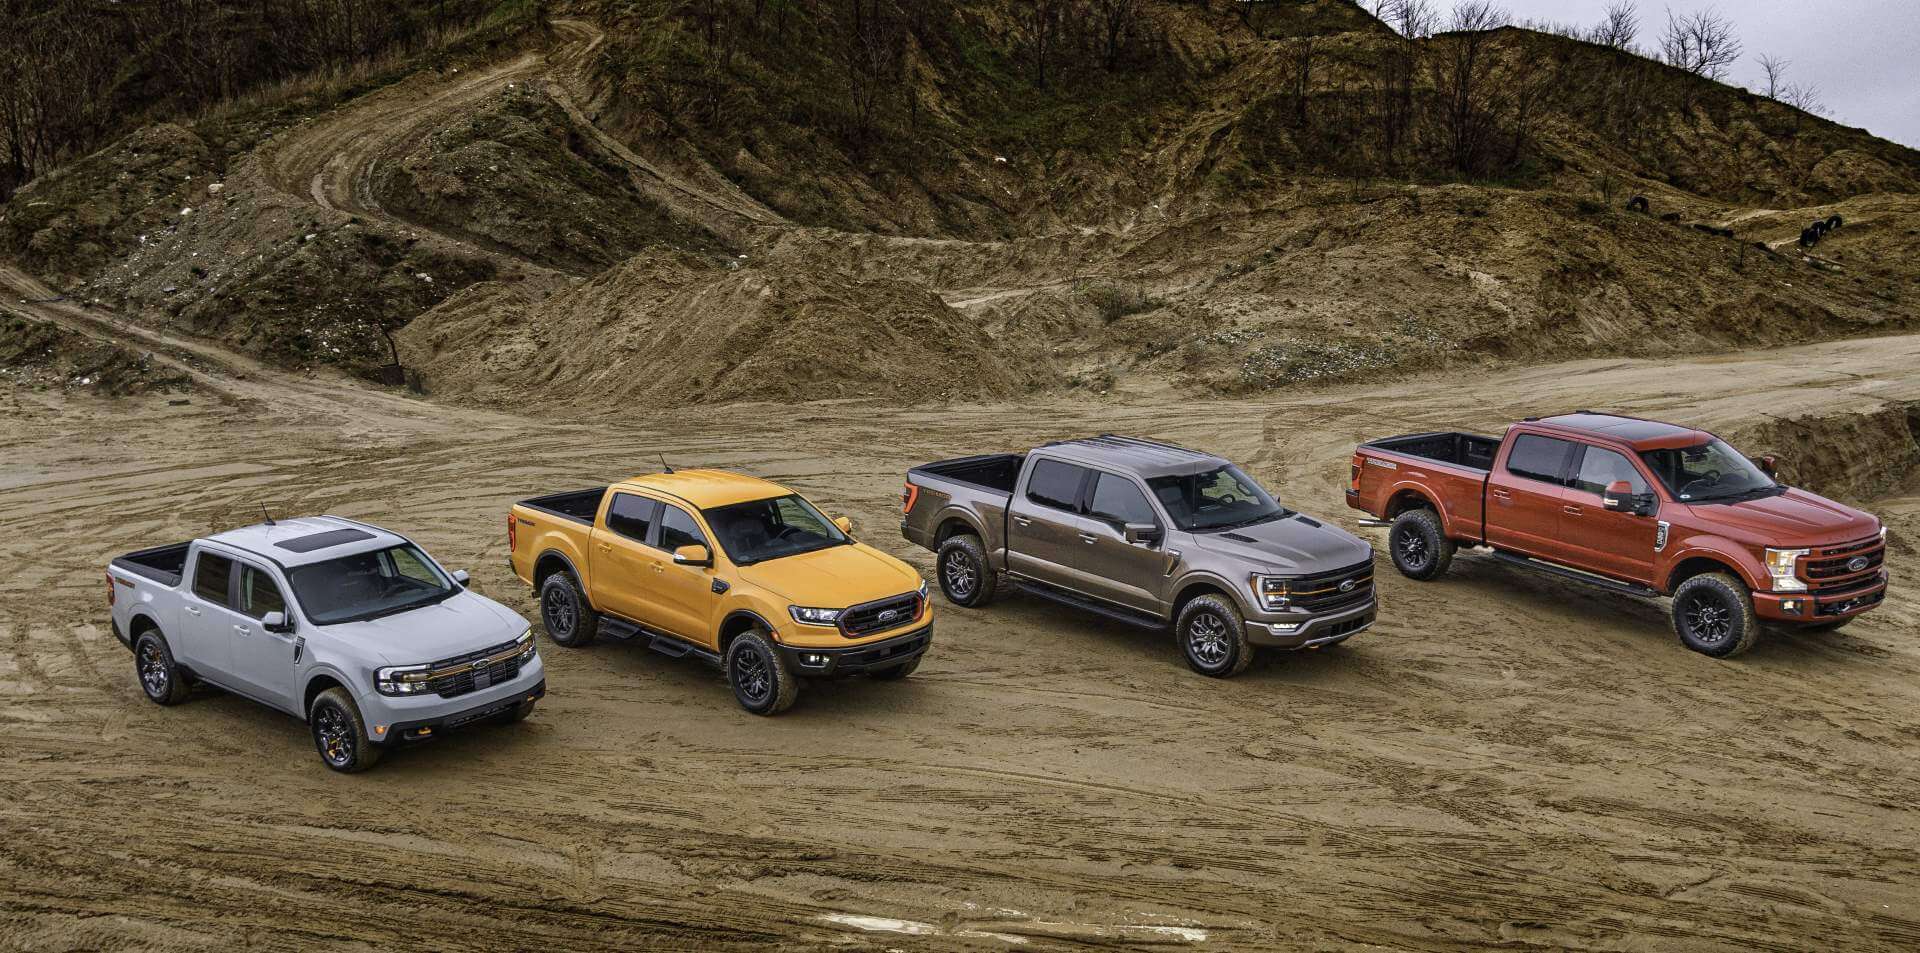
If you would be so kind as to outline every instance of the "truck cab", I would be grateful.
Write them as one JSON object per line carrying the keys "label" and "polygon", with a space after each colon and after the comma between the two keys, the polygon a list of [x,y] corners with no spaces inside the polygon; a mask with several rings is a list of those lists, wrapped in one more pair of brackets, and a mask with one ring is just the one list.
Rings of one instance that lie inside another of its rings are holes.
{"label": "truck cab", "polygon": [[1672,597],[1675,632],[1689,648],[1722,658],[1750,648],[1764,619],[1806,628],[1835,629],[1882,602],[1886,589],[1884,526],[1871,515],[1776,480],[1772,459],[1751,460],[1708,431],[1627,416],[1581,412],[1515,423],[1500,440],[1456,432],[1416,434],[1364,443],[1354,455],[1347,503],[1391,524],[1389,547],[1398,569],[1413,579],[1431,579],[1445,570],[1458,545],[1485,546],[1502,559],[1635,595]]}
{"label": "truck cab", "polygon": [[932,640],[932,615],[924,583],[912,567],[853,538],[850,520],[828,518],[802,496],[779,484],[727,471],[688,469],[641,476],[613,485],[529,499],[513,506],[507,518],[512,571],[539,595],[544,626],[555,643],[576,648],[600,638],[641,641],[669,657],[692,656],[724,669],[740,706],[755,714],[774,715],[795,703],[801,680],[863,675],[882,680],[903,679],[915,670]]}

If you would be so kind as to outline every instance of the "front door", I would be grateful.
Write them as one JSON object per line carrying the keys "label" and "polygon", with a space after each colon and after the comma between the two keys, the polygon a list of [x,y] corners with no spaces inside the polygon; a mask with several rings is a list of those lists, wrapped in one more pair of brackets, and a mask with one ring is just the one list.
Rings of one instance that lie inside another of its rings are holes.
{"label": "front door", "polygon": [[288,613],[287,604],[275,578],[265,569],[243,562],[239,566],[233,608],[210,609],[226,621],[231,641],[231,667],[239,688],[264,702],[289,711],[295,711],[295,651],[293,633],[268,632],[260,622],[268,612]]}
{"label": "front door", "polygon": [[717,596],[713,589],[712,568],[677,564],[672,561],[673,551],[686,546],[705,546],[713,558],[720,558],[707,535],[692,514],[674,505],[663,504],[657,531],[661,560],[655,578],[655,589],[651,595],[663,627],[666,631],[710,648],[718,648],[717,632],[712,619]]}
{"label": "front door", "polygon": [[605,528],[594,531],[591,558],[592,600],[596,608],[651,626],[664,627],[667,620],[658,612],[653,598],[663,561],[663,554],[649,543],[662,504],[650,498],[616,491],[612,496],[602,523]]}
{"label": "front door", "polygon": [[1615,480],[1630,483],[1636,496],[1651,496],[1651,483],[1630,460],[1618,451],[1584,444],[1571,472],[1562,534],[1574,552],[1568,559],[1571,565],[1619,578],[1648,584],[1652,583],[1657,527],[1656,516],[1606,510],[1602,502],[1602,492]]}
{"label": "front door", "polygon": [[[1143,489],[1129,477],[1102,471],[1096,475],[1089,502],[1089,515],[1080,537],[1089,554],[1085,564],[1090,574],[1087,578],[1098,587],[1092,594],[1129,607],[1157,614],[1160,604],[1159,591],[1165,579],[1169,563],[1164,553],[1165,525],[1149,502]],[[1125,539],[1125,527],[1129,524],[1152,524],[1160,528],[1160,542],[1152,544],[1130,543]]]}
{"label": "front door", "polygon": [[1034,579],[1078,591],[1086,591],[1078,578],[1085,574],[1073,568],[1086,562],[1088,545],[1081,539],[1087,522],[1083,514],[1083,496],[1092,473],[1088,469],[1058,460],[1037,459],[1008,506],[1008,569]]}
{"label": "front door", "polygon": [[230,604],[232,578],[235,562],[231,557],[200,548],[194,558],[189,585],[182,595],[181,632],[167,634],[176,659],[192,668],[199,675],[218,684],[231,684],[231,638],[230,623],[223,614]]}
{"label": "front door", "polygon": [[1566,503],[1566,475],[1570,459],[1577,446],[1573,442],[1526,432],[1515,437],[1504,462],[1488,478],[1485,534],[1490,545],[1554,561],[1560,561],[1572,554],[1560,539],[1561,520]]}

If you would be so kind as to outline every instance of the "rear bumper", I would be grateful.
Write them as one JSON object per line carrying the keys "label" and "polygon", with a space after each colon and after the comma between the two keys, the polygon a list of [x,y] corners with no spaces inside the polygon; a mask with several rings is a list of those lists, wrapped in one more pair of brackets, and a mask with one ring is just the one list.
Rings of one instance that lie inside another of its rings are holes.
{"label": "rear bumper", "polygon": [[1756,616],[1775,621],[1817,623],[1852,617],[1873,610],[1883,603],[1888,587],[1888,576],[1882,570],[1877,580],[1866,586],[1835,593],[1789,593],[1757,592],[1753,594]]}
{"label": "rear bumper", "polygon": [[448,731],[502,714],[522,704],[535,701],[543,697],[546,691],[543,676],[531,687],[518,690],[505,697],[495,698],[471,707],[432,717],[394,723],[387,730],[384,744],[396,744],[430,740]]}
{"label": "rear bumper", "polygon": [[[1248,641],[1257,646],[1294,650],[1313,649],[1343,641],[1370,628],[1377,618],[1378,602],[1377,598],[1352,608],[1311,618],[1299,623],[1283,623],[1260,621],[1247,621],[1246,626]],[[1297,624],[1298,628],[1287,629],[1283,626]]]}
{"label": "rear bumper", "polygon": [[844,647],[793,647],[782,644],[777,648],[790,670],[799,675],[809,677],[833,677],[863,674],[878,669],[891,668],[919,657],[930,647],[934,628],[930,623],[912,632],[876,642]]}

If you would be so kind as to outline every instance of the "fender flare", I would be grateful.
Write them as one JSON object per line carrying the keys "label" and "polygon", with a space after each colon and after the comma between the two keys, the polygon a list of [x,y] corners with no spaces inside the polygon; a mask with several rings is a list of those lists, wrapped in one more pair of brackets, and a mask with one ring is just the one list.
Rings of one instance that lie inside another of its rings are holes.
{"label": "fender flare", "polygon": [[[1214,572],[1202,569],[1191,569],[1178,577],[1168,591],[1168,601],[1170,605],[1177,602],[1180,594],[1194,585],[1203,583],[1225,592],[1244,616],[1255,614],[1256,610],[1239,590],[1245,587],[1235,585]],[[1167,617],[1168,622],[1177,621],[1171,613]]]}
{"label": "fender flare", "polygon": [[742,606],[730,610],[723,618],[716,633],[716,651],[724,653],[726,645],[723,639],[718,636],[724,632],[739,619],[752,619],[766,629],[771,637],[778,641],[778,628],[761,613],[755,609]]}
{"label": "fender flare", "polygon": [[1436,497],[1430,486],[1417,480],[1405,478],[1399,478],[1388,486],[1382,501],[1382,511],[1390,509],[1393,500],[1402,493],[1410,492],[1427,501],[1429,507],[1441,521],[1443,534],[1453,537],[1452,516]]}
{"label": "fender flare", "polygon": [[308,692],[317,678],[326,677],[344,686],[358,705],[363,694],[359,686],[355,684],[355,680],[347,676],[331,663],[315,661],[302,674],[299,682],[300,690],[300,706],[297,714],[303,723],[307,721],[309,704]]}
{"label": "fender flare", "polygon": [[[556,547],[548,546],[535,557],[530,567],[530,573],[537,570],[538,565],[550,556],[557,557],[566,567],[566,571],[584,586],[584,581],[572,557],[564,551]],[[587,594],[583,592],[583,597]]]}
{"label": "fender flare", "polygon": [[1670,585],[1675,569],[1689,559],[1706,558],[1731,567],[1751,591],[1771,591],[1772,579],[1760,562],[1745,552],[1745,548],[1725,538],[1708,536],[1689,540],[1684,547],[1673,552],[1667,557],[1661,582],[1663,592],[1671,593],[1675,587]]}
{"label": "fender flare", "polygon": [[953,503],[949,503],[934,515],[933,524],[937,536],[940,527],[955,520],[965,524],[985,543],[988,537],[976,515],[967,508]]}

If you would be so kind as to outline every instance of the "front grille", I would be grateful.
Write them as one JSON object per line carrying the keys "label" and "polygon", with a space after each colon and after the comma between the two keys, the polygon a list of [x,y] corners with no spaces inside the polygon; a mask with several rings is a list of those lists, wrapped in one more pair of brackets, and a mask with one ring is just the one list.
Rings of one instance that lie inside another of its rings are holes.
{"label": "front grille", "polygon": [[464,655],[432,663],[428,689],[442,697],[452,698],[513,679],[518,675],[521,664],[520,643],[516,640]]}
{"label": "front grille", "polygon": [[921,612],[921,596],[916,592],[869,602],[848,609],[840,616],[840,626],[843,636],[856,637],[909,624],[918,618]]}
{"label": "front grille", "polygon": [[1371,560],[1334,571],[1289,580],[1289,599],[1291,608],[1314,613],[1330,612],[1363,604],[1373,596],[1373,565]]}
{"label": "front grille", "polygon": [[[1885,562],[1885,542],[1877,536],[1832,546],[1820,548],[1802,559],[1801,573],[1814,593],[1842,592],[1869,583]],[[1864,565],[1853,565],[1854,560],[1862,560]]]}

